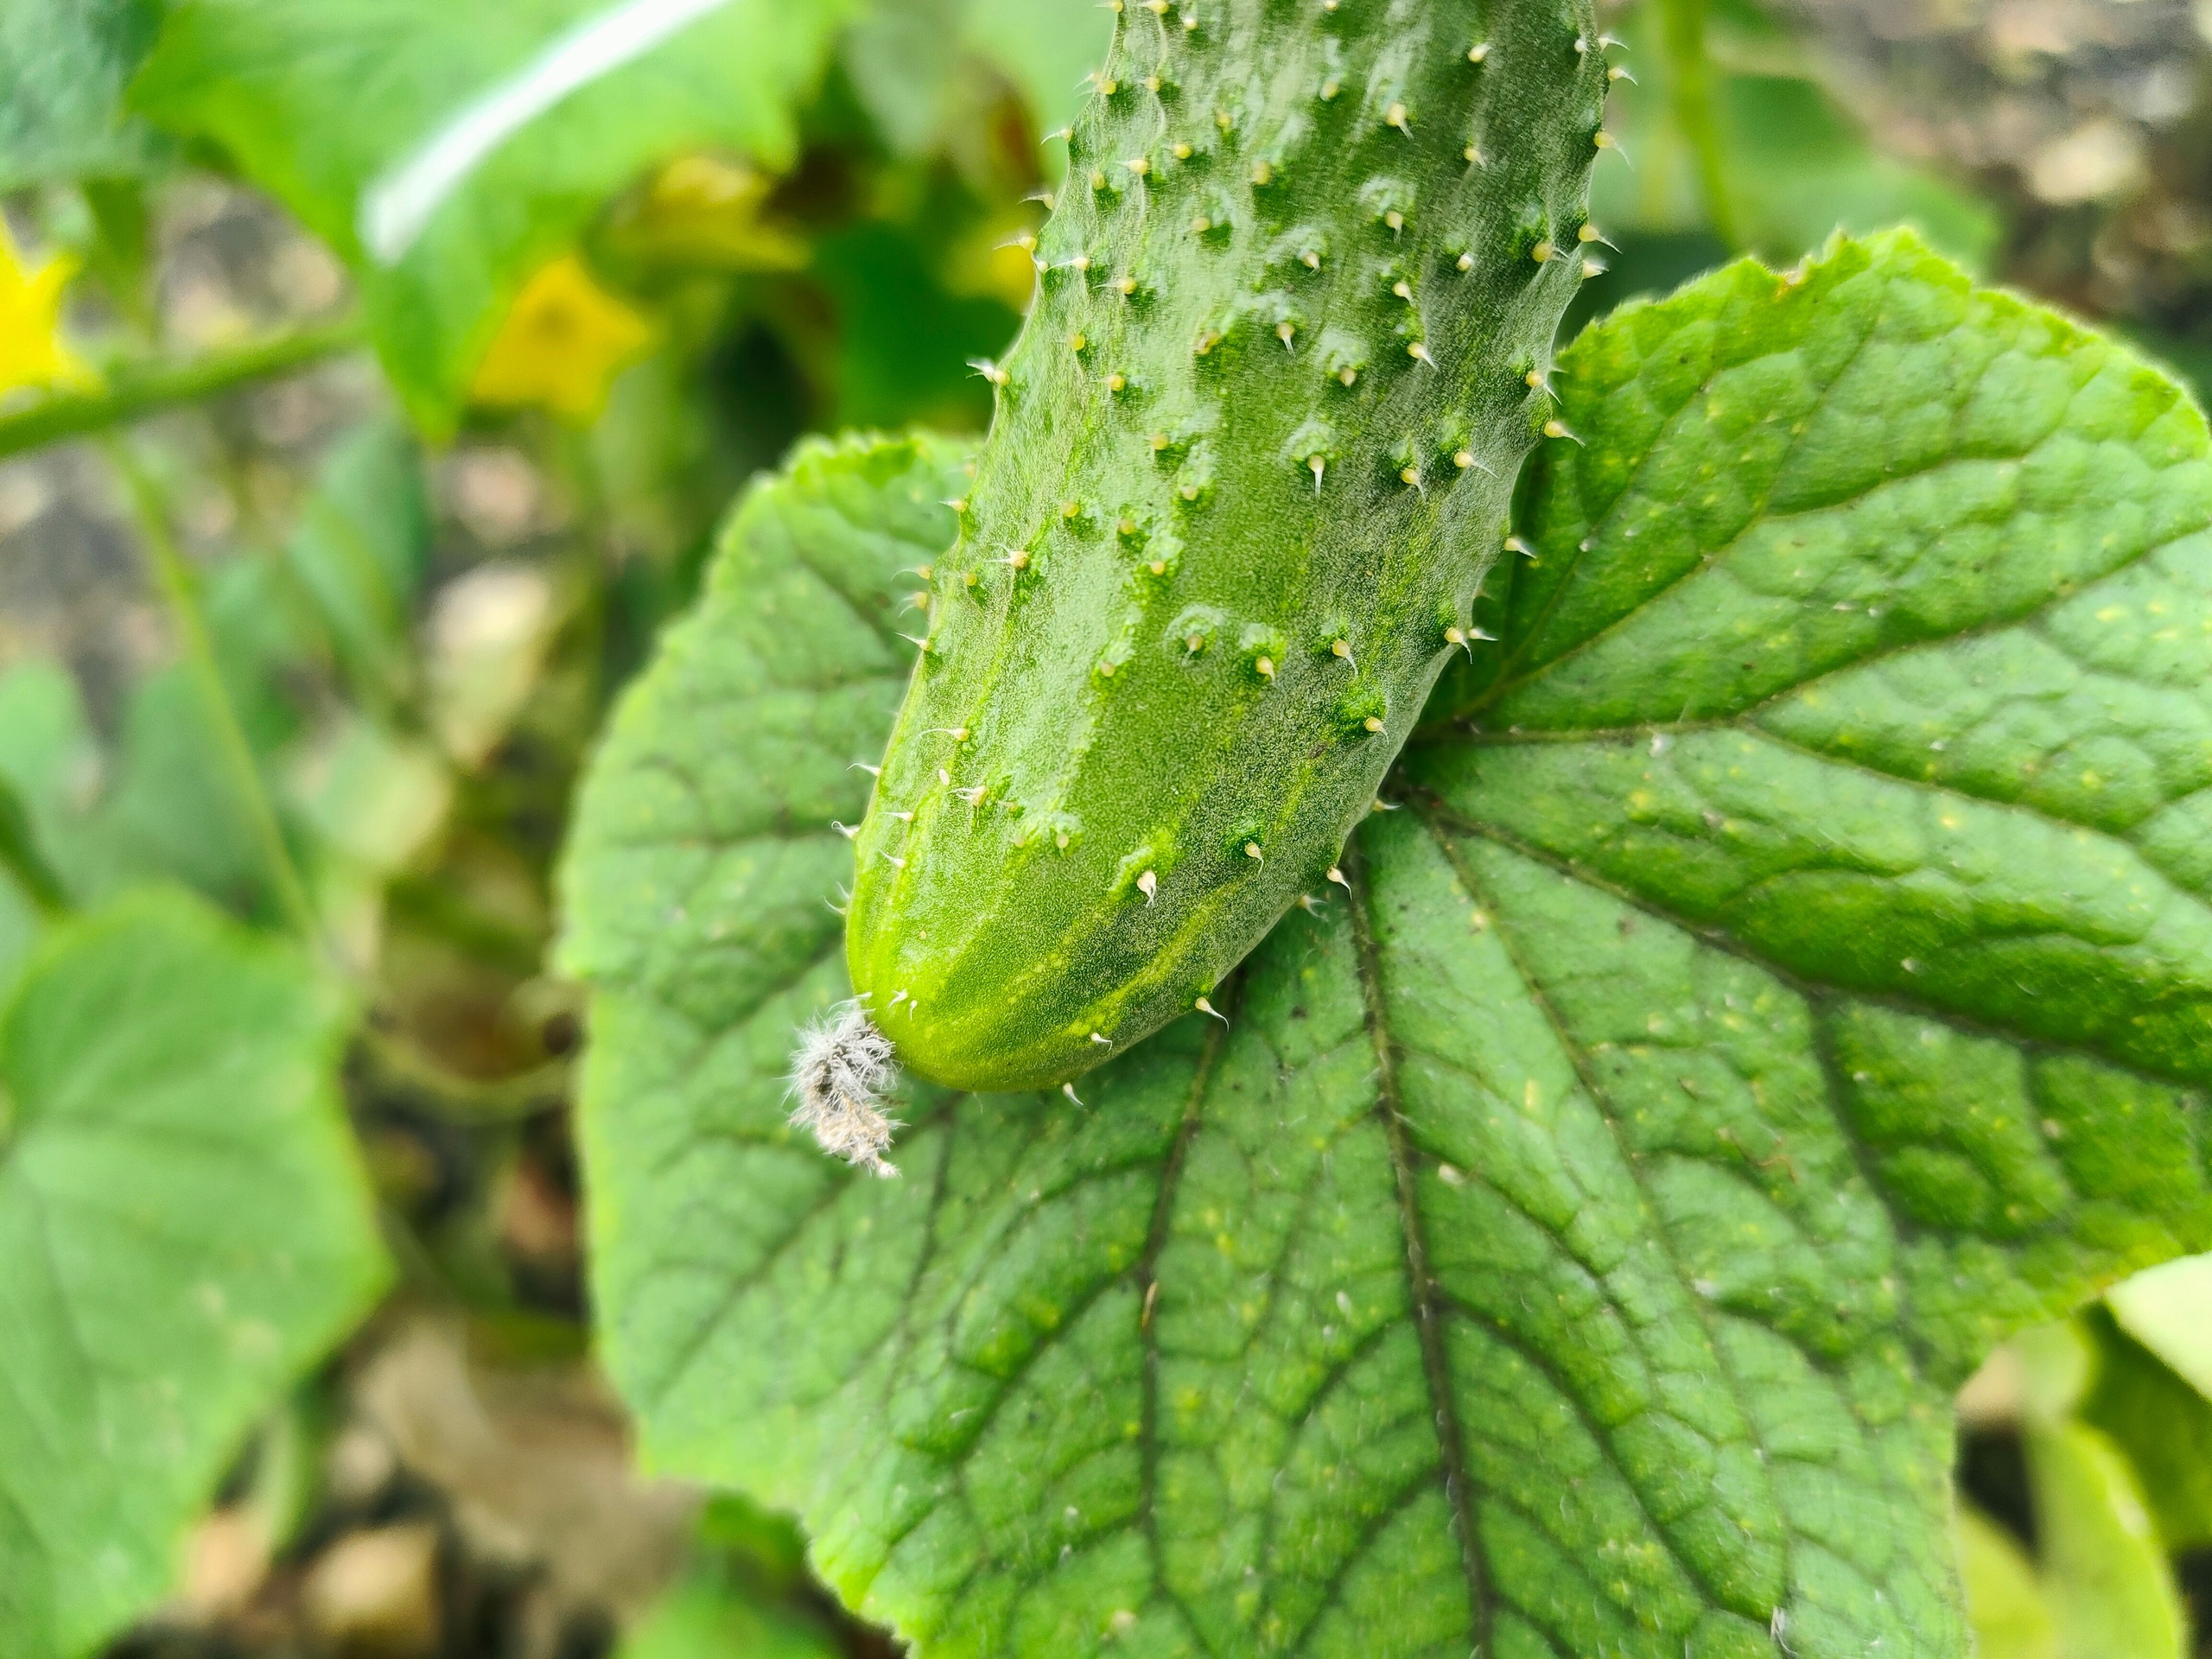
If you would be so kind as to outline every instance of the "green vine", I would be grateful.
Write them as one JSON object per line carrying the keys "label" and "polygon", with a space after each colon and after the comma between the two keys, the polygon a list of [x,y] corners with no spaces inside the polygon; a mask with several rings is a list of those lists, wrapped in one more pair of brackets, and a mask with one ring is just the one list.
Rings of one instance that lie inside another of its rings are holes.
{"label": "green vine", "polygon": [[257,381],[289,373],[360,347],[365,336],[359,319],[349,317],[336,323],[298,330],[185,361],[118,368],[101,391],[48,397],[0,417],[0,460],[66,439],[107,431],[168,409],[212,397]]}
{"label": "green vine", "polygon": [[196,579],[169,526],[166,505],[157,485],[121,440],[110,434],[102,443],[122,483],[141,533],[150,574],[172,616],[188,671],[203,699],[222,760],[257,845],[276,904],[291,929],[311,944],[320,938],[313,906],[293,860],[249,743],[221,677],[198,595]]}
{"label": "green vine", "polygon": [[1662,30],[1675,118],[1693,149],[1708,219],[1714,234],[1732,250],[1742,245],[1729,191],[1726,151],[1715,108],[1706,29],[1708,0],[1661,0]]}

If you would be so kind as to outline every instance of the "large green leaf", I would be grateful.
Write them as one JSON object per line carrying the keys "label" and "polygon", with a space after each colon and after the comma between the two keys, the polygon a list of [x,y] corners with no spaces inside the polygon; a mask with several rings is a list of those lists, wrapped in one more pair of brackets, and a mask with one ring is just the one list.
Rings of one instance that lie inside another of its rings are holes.
{"label": "large green leaf", "polygon": [[160,0],[10,0],[0,10],[0,192],[52,181],[133,175],[143,171],[160,151],[156,135],[123,113],[123,91],[152,40],[160,19]]}
{"label": "large green leaf", "polygon": [[830,820],[853,821],[907,660],[889,621],[897,572],[950,537],[927,456],[908,448],[811,453],[738,515],[704,602],[626,701],[587,786],[567,873],[569,966],[597,984],[584,1119],[604,1351],[657,1465],[751,1489],[800,1512],[832,1583],[936,1654],[1118,1654],[1959,1657],[1967,1643],[1951,1559],[1948,1395],[1996,1338],[2075,1304],[2123,1272],[2212,1239],[2202,1138],[2212,946],[2183,824],[2212,768],[2204,694],[2212,606],[2212,474],[2202,421],[2170,385],[2077,327],[1969,283],[1908,238],[1842,245],[1799,278],[1739,266],[1589,333],[1559,365],[1567,425],[1532,494],[1537,556],[1498,579],[1492,654],[1452,688],[1468,721],[1434,726],[1344,860],[1349,886],[1289,916],[1228,989],[1226,1024],[1192,1016],[1062,1097],[912,1097],[894,1182],[853,1179],[785,1127],[782,1077],[793,1025],[845,993],[833,887],[850,867]]}
{"label": "large green leaf", "polygon": [[278,196],[351,264],[360,283],[380,354],[416,419],[443,432],[509,302],[538,264],[570,242],[609,195],[651,164],[690,148],[728,144],[773,166],[788,162],[796,145],[791,105],[817,78],[847,0],[181,0],[134,88],[137,105],[168,128],[221,144],[250,177]]}
{"label": "large green leaf", "polygon": [[369,1307],[385,1270],[334,1084],[345,1025],[338,1001],[292,948],[251,937],[181,895],[149,891],[52,930],[35,954],[0,1018],[0,1650],[14,1659],[82,1654],[165,1592],[178,1567],[182,1535],[253,1420]]}

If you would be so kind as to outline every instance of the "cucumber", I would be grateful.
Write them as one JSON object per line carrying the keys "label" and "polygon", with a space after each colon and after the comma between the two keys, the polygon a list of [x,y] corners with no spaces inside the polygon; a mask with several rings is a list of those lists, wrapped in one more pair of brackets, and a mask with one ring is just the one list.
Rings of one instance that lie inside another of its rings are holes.
{"label": "cucumber", "polygon": [[1114,0],[1115,41],[1069,143],[1068,175],[1035,247],[1039,294],[1004,364],[982,365],[997,403],[951,550],[920,574],[919,658],[857,842],[847,952],[855,993],[906,1068],[949,1086],[1011,1090],[1065,1082],[1197,1006],[1291,904],[1322,886],[1449,657],[1471,638],[1471,604],[1502,539],[1518,465],[1554,419],[1546,381],[1557,323],[1584,275],[1588,171],[1599,148],[1607,65],[1587,0]]}

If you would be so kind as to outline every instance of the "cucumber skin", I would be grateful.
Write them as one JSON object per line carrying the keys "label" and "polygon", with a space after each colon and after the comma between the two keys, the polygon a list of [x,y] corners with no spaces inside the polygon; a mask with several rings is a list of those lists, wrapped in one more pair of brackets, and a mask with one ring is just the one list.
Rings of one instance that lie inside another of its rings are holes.
{"label": "cucumber skin", "polygon": [[1553,412],[1544,378],[1560,318],[1581,279],[1589,168],[1597,152],[1607,71],[1588,0],[1192,0],[1118,10],[1113,49],[1071,138],[1068,176],[1039,242],[1039,296],[995,384],[998,405],[950,550],[929,573],[926,636],[857,845],[847,950],[853,982],[908,1070],[951,1087],[1013,1090],[1066,1081],[1192,1008],[1303,894],[1316,894],[1414,721],[1500,547],[1516,473]]}

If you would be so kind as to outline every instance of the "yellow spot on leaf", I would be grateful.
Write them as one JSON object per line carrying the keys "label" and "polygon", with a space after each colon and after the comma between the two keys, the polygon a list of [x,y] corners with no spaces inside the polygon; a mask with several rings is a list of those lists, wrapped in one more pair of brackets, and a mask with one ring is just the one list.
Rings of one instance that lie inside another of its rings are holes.
{"label": "yellow spot on leaf", "polygon": [[477,372],[470,391],[476,402],[501,406],[540,405],[569,420],[584,423],[597,416],[614,374],[652,343],[655,332],[646,319],[598,283],[574,254],[563,254],[540,270],[519,293]]}

